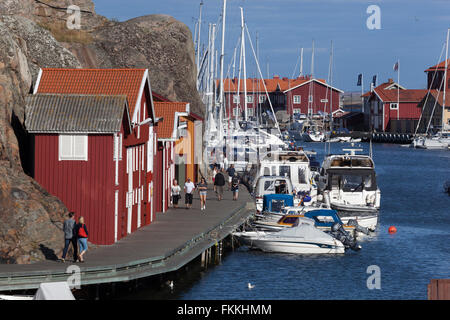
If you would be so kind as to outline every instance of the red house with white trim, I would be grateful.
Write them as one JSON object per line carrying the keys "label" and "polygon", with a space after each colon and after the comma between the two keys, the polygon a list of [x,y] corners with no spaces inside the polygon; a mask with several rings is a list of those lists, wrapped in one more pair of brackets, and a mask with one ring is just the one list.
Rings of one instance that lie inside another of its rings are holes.
{"label": "red house with white trim", "polygon": [[[163,191],[153,185],[153,172],[160,170],[154,166],[156,146],[156,120],[149,78],[147,69],[50,69],[40,70],[33,94],[27,97],[26,128],[34,139],[34,163],[33,178],[50,193],[62,200],[69,210],[76,212],[76,217],[84,216],[90,232],[89,241],[96,244],[111,244],[143,226],[152,222],[154,218],[154,194]],[[111,105],[103,101],[112,97],[116,98],[115,110],[122,110],[122,114],[109,112]]]}

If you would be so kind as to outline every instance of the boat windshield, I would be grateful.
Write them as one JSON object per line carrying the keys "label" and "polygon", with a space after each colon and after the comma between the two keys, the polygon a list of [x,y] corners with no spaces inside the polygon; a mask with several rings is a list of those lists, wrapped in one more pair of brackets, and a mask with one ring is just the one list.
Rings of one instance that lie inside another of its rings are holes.
{"label": "boat windshield", "polygon": [[305,184],[307,183],[306,174],[306,168],[299,167],[298,170],[298,183],[301,184]]}
{"label": "boat windshield", "polygon": [[331,185],[331,189],[341,189],[345,192],[360,192],[363,190],[369,191],[373,191],[377,189],[374,172],[366,170],[359,172],[352,172],[332,173],[330,181]]}
{"label": "boat windshield", "polygon": [[294,224],[298,219],[298,217],[282,217],[278,222],[278,223],[289,224]]}

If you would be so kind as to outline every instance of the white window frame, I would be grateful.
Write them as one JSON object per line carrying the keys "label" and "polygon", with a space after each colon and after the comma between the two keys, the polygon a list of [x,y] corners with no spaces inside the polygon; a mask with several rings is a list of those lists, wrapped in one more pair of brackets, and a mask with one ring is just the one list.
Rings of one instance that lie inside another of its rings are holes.
{"label": "white window frame", "polygon": [[[70,135],[60,134],[58,138],[58,157],[59,161],[88,161],[88,135]],[[82,155],[75,155],[74,152],[74,139],[75,137],[79,137],[83,138],[84,142],[84,151]],[[71,150],[71,154],[66,156],[61,154],[62,148],[61,149],[62,144],[68,144],[66,143],[70,142]],[[64,137],[68,139],[70,140],[68,141],[63,141]]]}
{"label": "white window frame", "polygon": [[233,108],[233,116],[235,116],[235,117],[240,115],[240,109],[236,107],[237,108]]}
{"label": "white window frame", "polygon": [[394,103],[390,103],[390,110],[398,110],[398,103],[396,102]]}
{"label": "white window frame", "polygon": [[309,99],[308,97],[309,100],[308,100],[310,103],[313,102],[313,95],[309,95]]}
{"label": "white window frame", "polygon": [[260,95],[259,98],[259,103],[264,103],[266,99],[266,96],[264,95]]}
{"label": "white window frame", "polygon": [[293,98],[293,104],[301,104],[301,95],[294,95]]}
{"label": "white window frame", "polygon": [[254,98],[253,95],[247,95],[247,103],[253,103],[254,102]]}
{"label": "white window frame", "polygon": [[301,109],[299,108],[293,108],[293,114],[301,114]]}
{"label": "white window frame", "polygon": [[252,108],[248,108],[247,111],[247,116],[254,116],[254,109]]}
{"label": "white window frame", "polygon": [[234,94],[233,97],[233,103],[236,104],[240,102],[240,95],[236,94]]}

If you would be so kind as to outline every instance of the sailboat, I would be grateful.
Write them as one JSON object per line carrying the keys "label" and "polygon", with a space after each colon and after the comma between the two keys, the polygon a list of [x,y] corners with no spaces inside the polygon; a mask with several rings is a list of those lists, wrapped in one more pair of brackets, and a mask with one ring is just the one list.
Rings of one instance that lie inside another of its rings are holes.
{"label": "sailboat", "polygon": [[[447,30],[446,46],[446,50],[445,65],[443,82],[442,117],[441,128],[437,134],[433,136],[416,136],[411,143],[410,147],[422,149],[448,149],[450,146],[450,132],[444,130],[445,125],[445,121],[444,119],[445,115],[446,95],[447,84],[448,60],[448,49],[449,43],[450,29]],[[432,116],[431,114],[430,121],[431,123]],[[435,72],[437,72],[437,68]]]}

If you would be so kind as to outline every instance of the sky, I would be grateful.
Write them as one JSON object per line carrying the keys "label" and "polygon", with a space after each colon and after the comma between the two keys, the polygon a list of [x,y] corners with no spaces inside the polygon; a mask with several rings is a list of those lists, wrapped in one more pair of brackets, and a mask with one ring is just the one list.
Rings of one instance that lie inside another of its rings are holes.
{"label": "sky", "polygon": [[[423,70],[445,59],[445,43],[447,31],[450,26],[450,0],[227,0],[227,4],[224,69],[232,72],[231,63],[236,45],[240,36],[240,7],[244,8],[244,17],[255,47],[257,34],[261,70],[264,76],[296,77],[299,73],[300,48],[304,48],[303,65],[303,72],[309,74],[311,70],[312,42],[315,42],[314,67],[315,78],[329,79],[331,41],[333,43],[333,58],[331,80],[332,85],[347,92],[352,91],[362,91],[357,85],[358,74],[362,73],[364,78],[364,91],[369,90],[373,75],[377,75],[378,85],[392,77],[396,82],[400,77],[400,84],[409,89],[426,89],[426,75]],[[121,21],[149,14],[164,14],[169,15],[184,23],[190,28],[194,40],[195,27],[199,14],[200,0],[93,0],[98,14]],[[201,44],[207,46],[208,24],[213,23],[221,25],[222,0],[204,0],[201,33]],[[257,68],[248,38],[246,38],[246,60],[248,77],[257,77]],[[400,64],[400,73],[394,72],[393,67],[398,60]],[[221,30],[215,46],[220,51],[220,40]],[[368,8],[374,5],[379,9],[379,14]]]}

